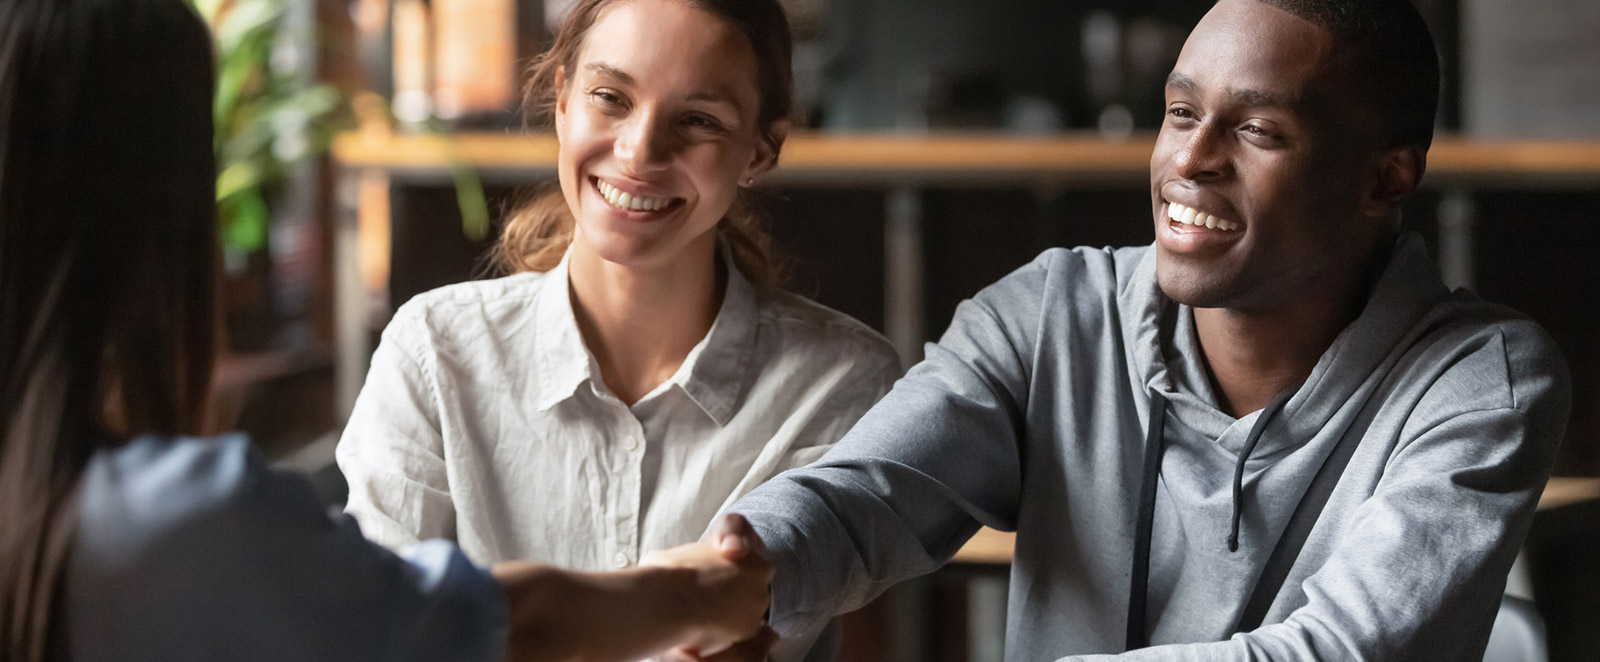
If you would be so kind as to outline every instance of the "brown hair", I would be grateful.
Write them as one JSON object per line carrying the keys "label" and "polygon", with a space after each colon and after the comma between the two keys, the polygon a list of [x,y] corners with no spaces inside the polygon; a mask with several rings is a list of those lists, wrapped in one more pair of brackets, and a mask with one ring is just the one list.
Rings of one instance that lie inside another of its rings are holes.
{"label": "brown hair", "polygon": [[[756,56],[760,103],[758,125],[775,158],[780,151],[783,139],[772,131],[775,123],[791,116],[793,100],[792,40],[787,19],[778,0],[677,0],[728,22],[746,36]],[[531,201],[508,216],[495,255],[496,261],[508,272],[546,271],[557,265],[572,239],[574,220],[560,191],[546,185]],[[529,64],[523,95],[524,115],[542,124],[552,120],[557,95],[556,78],[558,70],[573,71],[585,36],[603,9],[623,0],[582,0],[569,12],[551,48]],[[756,284],[781,286],[785,270],[760,219],[752,210],[742,191],[718,225],[718,234],[729,245],[736,267]]]}
{"label": "brown hair", "polygon": [[216,239],[212,118],[212,52],[206,27],[182,0],[8,0],[0,3],[0,659],[32,662],[61,656],[57,596],[76,523],[76,486],[92,453],[135,433],[194,433],[201,427],[213,358]]}

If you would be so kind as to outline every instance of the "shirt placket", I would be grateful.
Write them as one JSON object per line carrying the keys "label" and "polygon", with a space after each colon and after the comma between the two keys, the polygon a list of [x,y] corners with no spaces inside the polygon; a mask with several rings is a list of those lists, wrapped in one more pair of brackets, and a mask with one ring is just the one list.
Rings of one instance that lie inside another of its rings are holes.
{"label": "shirt placket", "polygon": [[610,537],[614,541],[610,561],[614,567],[625,568],[639,561],[639,505],[641,501],[642,477],[642,465],[645,452],[645,439],[642,426],[627,408],[623,407],[615,429],[611,463],[616,490],[610,506],[613,510],[611,521],[614,527]]}

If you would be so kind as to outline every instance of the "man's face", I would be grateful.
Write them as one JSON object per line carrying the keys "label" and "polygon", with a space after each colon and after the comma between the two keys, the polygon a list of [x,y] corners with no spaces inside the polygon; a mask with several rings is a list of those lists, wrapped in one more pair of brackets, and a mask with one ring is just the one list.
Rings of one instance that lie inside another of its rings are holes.
{"label": "man's face", "polygon": [[1362,118],[1343,82],[1349,77],[1335,64],[1337,42],[1328,31],[1292,14],[1256,0],[1220,0],[1190,34],[1166,86],[1166,114],[1151,161],[1152,198],[1156,235],[1158,284],[1171,299],[1197,307],[1266,310],[1328,288],[1330,279],[1346,280],[1358,267],[1377,236],[1382,220],[1363,216],[1359,202],[1374,178],[1369,123]]}

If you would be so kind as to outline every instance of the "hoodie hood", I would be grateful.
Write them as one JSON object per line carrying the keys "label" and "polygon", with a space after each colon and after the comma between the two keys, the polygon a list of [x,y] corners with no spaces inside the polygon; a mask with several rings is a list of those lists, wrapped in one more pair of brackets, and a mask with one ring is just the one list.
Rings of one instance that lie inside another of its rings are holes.
{"label": "hoodie hood", "polygon": [[[1360,316],[1340,333],[1287,403],[1252,455],[1267,458],[1321,433],[1344,409],[1363,405],[1362,392],[1372,390],[1368,377],[1381,371],[1383,362],[1394,362],[1397,348],[1410,344],[1426,328],[1419,325],[1440,300],[1450,295],[1418,234],[1408,232],[1399,236]],[[1135,378],[1150,392],[1160,392],[1169,403],[1169,425],[1178,424],[1212,440],[1223,437],[1229,428],[1256,416],[1256,412],[1236,420],[1218,408],[1195,330],[1192,308],[1169,299],[1158,287],[1155,274],[1157,253],[1153,248],[1144,253],[1118,303],[1123,313],[1122,330]]]}

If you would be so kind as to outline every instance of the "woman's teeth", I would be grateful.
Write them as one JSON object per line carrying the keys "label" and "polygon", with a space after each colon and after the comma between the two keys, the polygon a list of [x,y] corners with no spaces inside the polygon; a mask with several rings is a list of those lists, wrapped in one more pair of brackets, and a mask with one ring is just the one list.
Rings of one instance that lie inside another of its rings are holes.
{"label": "woman's teeth", "polygon": [[1175,202],[1169,202],[1168,216],[1172,220],[1180,223],[1198,226],[1230,232],[1240,229],[1240,225],[1236,222],[1190,208]]}
{"label": "woman's teeth", "polygon": [[598,190],[607,201],[612,205],[622,209],[641,211],[657,211],[667,206],[672,200],[668,198],[648,198],[623,192],[601,180],[596,180]]}

